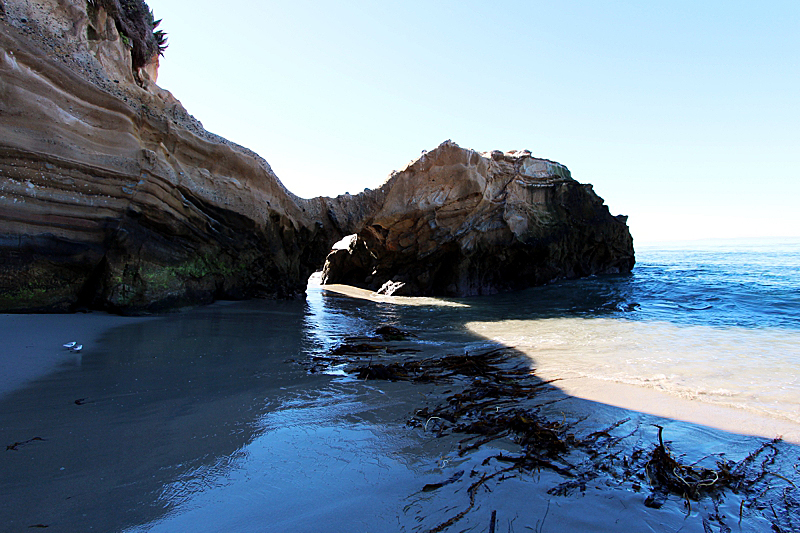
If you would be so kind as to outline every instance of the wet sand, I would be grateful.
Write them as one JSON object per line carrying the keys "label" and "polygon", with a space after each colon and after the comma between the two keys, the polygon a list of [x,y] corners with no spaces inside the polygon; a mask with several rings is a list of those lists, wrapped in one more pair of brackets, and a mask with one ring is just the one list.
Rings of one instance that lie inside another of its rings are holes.
{"label": "wet sand", "polygon": [[[459,436],[442,436],[405,424],[416,409],[442,401],[453,386],[354,380],[350,377],[310,374],[298,362],[326,348],[312,324],[338,324],[342,335],[357,324],[344,301],[335,298],[331,312],[310,302],[259,302],[223,303],[166,317],[131,319],[101,315],[2,315],[4,332],[15,348],[2,364],[12,371],[0,394],[0,435],[7,445],[37,437],[42,439],[0,453],[0,520],[14,532],[45,524],[49,531],[329,531],[429,531],[468,507],[468,489],[491,456],[514,448],[500,440],[463,456],[458,453]],[[771,523],[753,511],[739,519],[741,499],[731,496],[716,504],[708,498],[687,508],[681,497],[672,497],[659,509],[646,508],[647,484],[619,483],[599,475],[584,488],[556,496],[548,492],[565,480],[547,469],[537,472],[516,474],[479,492],[474,508],[449,531],[487,531],[493,510],[497,515],[496,531],[706,531],[704,522],[714,515],[741,531],[770,531]],[[651,449],[657,441],[655,424],[662,425],[673,452],[692,461],[723,452],[734,461],[747,456],[762,440],[614,406],[624,394],[600,383],[596,395],[606,394],[604,404],[568,395],[592,387],[566,380],[537,400],[551,419],[586,420],[575,430],[583,435],[628,419],[614,434],[634,433],[630,446]],[[648,391],[640,395],[618,403],[667,406]],[[86,345],[79,361],[60,346],[71,339]],[[435,491],[422,491],[423,486],[449,479],[464,470],[460,480]],[[795,446],[781,444],[781,453],[790,459],[787,467],[799,461]],[[421,358],[442,350],[418,338]]]}
{"label": "wet sand", "polygon": [[[779,437],[788,442],[800,445],[800,425],[793,421],[763,414],[695,399],[687,399],[665,392],[609,380],[564,375],[540,370],[536,364],[538,353],[535,348],[515,345],[516,349],[531,359],[537,374],[543,380],[559,380],[557,386],[568,395],[612,406],[685,422],[703,425],[724,431],[770,439]],[[366,290],[344,285],[323,285],[321,289],[350,297],[377,303],[398,305],[456,307],[470,307],[463,302],[437,298],[418,298],[385,296]],[[489,337],[492,328],[469,324],[468,330],[502,346],[502,341]]]}
{"label": "wet sand", "polygon": [[[84,353],[92,351],[97,345],[98,339],[108,330],[115,327],[154,319],[145,317],[123,317],[100,312],[93,312],[84,314],[0,314],[0,338],[3,339],[0,351],[0,396],[12,391],[35,379],[40,378],[65,366],[77,364]],[[76,341],[84,347],[79,354],[63,347],[64,343]]]}
{"label": "wet sand", "polygon": [[631,385],[583,377],[569,378],[538,374],[543,380],[560,379],[554,384],[570,396],[668,419],[706,426],[727,432],[770,439],[778,437],[789,443],[800,444],[800,425],[790,421],[760,415],[740,409],[711,404],[677,397],[670,394]]}

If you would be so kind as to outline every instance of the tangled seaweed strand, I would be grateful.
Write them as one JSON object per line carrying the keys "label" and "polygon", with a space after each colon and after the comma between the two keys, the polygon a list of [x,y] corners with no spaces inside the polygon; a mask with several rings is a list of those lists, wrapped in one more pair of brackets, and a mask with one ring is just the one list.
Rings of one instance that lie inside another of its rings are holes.
{"label": "tangled seaweed strand", "polygon": [[675,460],[665,446],[663,440],[663,426],[655,425],[658,429],[658,438],[659,444],[655,447],[645,468],[651,482],[661,490],[670,492],[696,500],[703,495],[723,487],[731,487],[737,484],[743,476],[732,471],[732,463],[718,462],[718,470],[699,468],[682,464]]}
{"label": "tangled seaweed strand", "polygon": [[[686,499],[687,508],[691,509],[690,501],[710,496],[716,512],[702,518],[704,530],[711,531],[711,522],[718,522],[721,531],[728,530],[717,507],[725,491],[741,494],[740,522],[745,509],[754,509],[771,522],[773,532],[796,531],[800,523],[797,488],[792,480],[770,469],[777,457],[779,439],[767,442],[738,463],[718,459],[715,469],[683,464],[671,454],[663,439],[663,427],[658,426],[658,444],[649,452],[636,446],[632,451],[619,444],[641,431],[638,425],[626,433],[617,430],[631,420],[622,419],[601,430],[577,438],[573,428],[587,418],[574,421],[548,419],[541,414],[541,407],[560,399],[548,401],[532,408],[519,407],[526,401],[533,400],[553,382],[535,381],[529,368],[509,366],[514,349],[502,348],[476,353],[388,363],[375,363],[372,358],[381,353],[402,353],[380,343],[406,339],[407,333],[387,329],[387,334],[376,337],[350,338],[333,350],[328,358],[320,357],[315,360],[335,364],[349,363],[369,355],[369,362],[349,369],[361,379],[429,383],[450,382],[459,377],[464,378],[465,386],[436,406],[421,408],[414,413],[408,425],[441,435],[466,434],[459,444],[458,454],[462,456],[498,439],[507,439],[520,447],[517,453],[506,452],[486,457],[481,466],[498,465],[497,470],[486,472],[473,470],[469,476],[480,476],[468,487],[469,504],[459,512],[428,531],[439,533],[465,517],[475,506],[478,489],[490,481],[500,482],[519,473],[533,473],[545,468],[558,473],[566,480],[546,492],[561,497],[576,490],[585,491],[587,483],[605,473],[618,483],[628,483],[637,492],[643,481],[648,480],[653,493],[643,501],[647,507],[660,508],[671,493]],[[434,491],[462,477],[462,471],[445,481],[426,485],[422,492]],[[586,457],[575,465],[566,458],[577,450]],[[768,481],[776,479],[789,484],[777,495],[777,487]]]}

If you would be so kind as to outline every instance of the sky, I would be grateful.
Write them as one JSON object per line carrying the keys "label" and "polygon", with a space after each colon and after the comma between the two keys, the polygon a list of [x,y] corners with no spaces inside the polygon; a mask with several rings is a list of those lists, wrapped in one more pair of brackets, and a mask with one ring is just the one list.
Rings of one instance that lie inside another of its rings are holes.
{"label": "sky", "polygon": [[564,163],[578,182],[591,183],[613,214],[626,214],[635,243],[709,238],[800,236],[800,1],[785,1],[529,1],[341,1],[147,0],[170,41],[161,63],[158,84],[173,93],[206,128],[264,156],[287,189],[302,197],[331,196],[380,186],[389,175],[447,139],[477,151],[528,149],[536,156]]}

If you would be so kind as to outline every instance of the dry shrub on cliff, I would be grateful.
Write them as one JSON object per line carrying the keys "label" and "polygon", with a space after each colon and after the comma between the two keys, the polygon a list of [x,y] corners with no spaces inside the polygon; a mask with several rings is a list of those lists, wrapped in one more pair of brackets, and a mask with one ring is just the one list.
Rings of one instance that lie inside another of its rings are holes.
{"label": "dry shrub on cliff", "polygon": [[142,67],[157,54],[162,55],[167,46],[165,32],[156,29],[161,21],[154,19],[152,11],[143,0],[87,0],[88,5],[93,8],[104,8],[114,20],[119,33],[129,40],[132,47],[132,65],[135,70]]}

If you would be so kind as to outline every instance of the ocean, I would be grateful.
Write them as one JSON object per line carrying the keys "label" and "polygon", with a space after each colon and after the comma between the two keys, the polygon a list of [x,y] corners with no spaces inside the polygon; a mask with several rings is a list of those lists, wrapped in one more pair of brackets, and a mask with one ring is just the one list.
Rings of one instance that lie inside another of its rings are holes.
{"label": "ocean", "polygon": [[[559,421],[581,421],[574,431],[583,435],[611,426],[635,441],[620,454],[651,448],[657,441],[655,423],[663,427],[674,453],[693,461],[724,456],[740,461],[771,436],[743,424],[730,434],[724,424],[693,425],[680,421],[685,411],[709,407],[753,419],[800,425],[800,238],[753,241],[718,241],[637,247],[637,264],[632,274],[559,282],[514,293],[459,299],[381,297],[342,287],[321,287],[311,279],[306,300],[227,302],[139,321],[107,317],[105,329],[77,355],[59,346],[72,338],[49,339],[47,321],[80,322],[80,317],[0,316],[27,351],[14,365],[45,355],[60,360],[53,370],[0,390],[0,436],[9,446],[0,459],[0,521],[10,532],[45,526],[51,531],[430,531],[467,507],[469,488],[492,456],[514,448],[500,440],[467,455],[458,452],[460,436],[438,437],[426,428],[406,425],[415,412],[452,392],[453,384],[418,384],[356,379],[345,364],[313,365],[348,337],[372,334],[379,325],[392,325],[413,334],[408,342],[420,352],[394,355],[395,360],[480,352],[506,346],[541,379],[567,392],[541,408]],[[647,480],[621,484],[599,477],[578,492],[555,495],[550,490],[564,480],[547,468],[485,487],[468,513],[447,531],[486,531],[493,510],[497,516],[497,531],[709,531],[738,523],[740,531],[766,531],[800,522],[779,507],[795,497],[783,479],[798,479],[799,454],[796,445],[782,442],[769,464],[777,474],[774,518],[732,496],[687,504],[677,496],[656,510],[645,505]],[[657,405],[682,402],[675,415],[638,415],[637,403],[604,401],[600,390],[636,390],[635,400],[655,395]],[[443,490],[421,489],[452,479]]]}
{"label": "ocean", "polygon": [[514,346],[530,355],[538,372],[551,378],[577,376],[611,382],[630,384],[705,403],[726,406],[800,423],[800,239],[768,239],[758,240],[723,240],[637,247],[637,263],[632,275],[563,282],[497,298],[487,305],[494,316],[469,322],[467,329],[507,345]]}
{"label": "ocean", "polygon": [[[464,333],[454,344],[466,342],[475,349],[496,344],[513,347],[528,356],[538,375],[546,379],[584,378],[641,387],[685,399],[747,411],[800,424],[800,239],[772,239],[713,240],[637,247],[637,263],[632,274],[558,282],[513,293],[453,300],[430,300],[431,306],[420,305],[428,300],[381,299],[362,318],[364,332],[375,324],[371,317],[420,331],[447,346],[449,335]],[[330,321],[314,292],[319,288],[312,285],[309,300],[317,320]]]}

